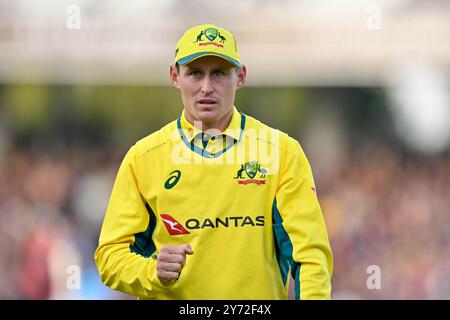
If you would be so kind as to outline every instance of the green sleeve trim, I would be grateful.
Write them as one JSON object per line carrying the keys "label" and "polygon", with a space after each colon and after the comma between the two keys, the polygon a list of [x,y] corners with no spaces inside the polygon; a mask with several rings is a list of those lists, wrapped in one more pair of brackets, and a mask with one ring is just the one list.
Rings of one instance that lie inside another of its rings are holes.
{"label": "green sleeve trim", "polygon": [[293,256],[293,248],[292,243],[283,225],[283,220],[278,209],[277,202],[275,198],[273,205],[273,211],[272,209],[273,218],[273,226],[275,241],[276,258],[279,266],[282,278],[283,284],[286,285],[288,275],[290,270],[292,276],[295,281],[295,298],[300,301],[300,273],[301,263],[294,261]]}
{"label": "green sleeve trim", "polygon": [[156,227],[156,218],[154,213],[150,206],[146,202],[146,207],[148,212],[150,216],[149,219],[149,223],[145,231],[140,233],[135,234],[135,240],[134,244],[130,245],[130,251],[142,256],[146,258],[150,257],[156,250],[155,244],[152,239],[153,234]]}

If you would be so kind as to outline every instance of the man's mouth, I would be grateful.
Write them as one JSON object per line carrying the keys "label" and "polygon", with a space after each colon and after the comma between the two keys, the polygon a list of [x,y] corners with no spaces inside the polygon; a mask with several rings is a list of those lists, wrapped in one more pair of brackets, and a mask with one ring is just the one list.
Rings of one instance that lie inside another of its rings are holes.
{"label": "man's mouth", "polygon": [[198,102],[200,104],[208,105],[212,105],[217,103],[217,100],[208,98],[201,98],[203,99],[199,99]]}

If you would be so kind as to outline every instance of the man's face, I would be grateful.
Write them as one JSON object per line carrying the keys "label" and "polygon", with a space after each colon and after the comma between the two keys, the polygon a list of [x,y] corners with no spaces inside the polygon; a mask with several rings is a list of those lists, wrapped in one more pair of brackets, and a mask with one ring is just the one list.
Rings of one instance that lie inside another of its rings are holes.
{"label": "man's face", "polygon": [[179,65],[179,70],[178,72],[173,64],[170,69],[170,73],[172,84],[181,91],[182,100],[187,118],[190,122],[201,121],[204,126],[223,129],[232,112],[235,96],[235,91],[244,84],[246,73],[245,65],[239,70],[226,60],[215,56],[206,56],[197,59],[186,65]]}

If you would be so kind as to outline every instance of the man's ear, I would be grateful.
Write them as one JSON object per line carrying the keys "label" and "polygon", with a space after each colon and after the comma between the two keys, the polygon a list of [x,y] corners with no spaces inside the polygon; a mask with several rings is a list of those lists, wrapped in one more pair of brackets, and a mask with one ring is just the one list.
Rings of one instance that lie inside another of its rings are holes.
{"label": "man's ear", "polygon": [[169,72],[170,80],[174,87],[178,88],[179,90],[179,75],[176,68],[174,64],[173,64],[171,65],[170,66],[170,70]]}
{"label": "man's ear", "polygon": [[241,65],[243,66],[239,69],[236,69],[237,75],[237,81],[236,85],[237,89],[238,89],[244,85],[246,81],[246,76],[247,70],[245,65]]}

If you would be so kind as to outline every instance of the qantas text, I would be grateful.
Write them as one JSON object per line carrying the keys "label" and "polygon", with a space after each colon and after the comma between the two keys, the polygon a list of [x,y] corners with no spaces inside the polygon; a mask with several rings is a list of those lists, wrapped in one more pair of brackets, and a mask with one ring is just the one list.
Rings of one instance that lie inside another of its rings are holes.
{"label": "qantas text", "polygon": [[228,217],[211,219],[207,218],[203,220],[199,220],[194,218],[188,219],[185,223],[185,227],[190,230],[197,229],[209,228],[230,227],[242,227],[249,226],[253,227],[258,226],[264,226],[265,221],[264,220],[265,216],[258,216],[253,219],[249,216],[234,216],[232,217]]}

